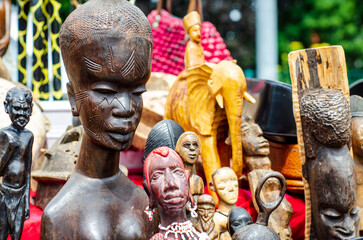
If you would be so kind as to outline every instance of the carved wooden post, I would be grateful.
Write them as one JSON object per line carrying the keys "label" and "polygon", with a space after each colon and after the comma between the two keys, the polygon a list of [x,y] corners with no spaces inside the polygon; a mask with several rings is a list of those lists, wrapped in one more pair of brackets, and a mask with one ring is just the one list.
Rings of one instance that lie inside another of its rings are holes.
{"label": "carved wooden post", "polygon": [[[359,218],[356,203],[356,183],[353,171],[353,160],[349,151],[350,145],[351,127],[349,105],[349,91],[344,51],[341,46],[319,48],[296,51],[289,54],[289,64],[293,90],[293,105],[296,124],[300,155],[303,173],[306,207],[305,239],[347,239],[357,235]],[[349,222],[344,219],[349,217]],[[330,220],[335,217],[335,221]]]}

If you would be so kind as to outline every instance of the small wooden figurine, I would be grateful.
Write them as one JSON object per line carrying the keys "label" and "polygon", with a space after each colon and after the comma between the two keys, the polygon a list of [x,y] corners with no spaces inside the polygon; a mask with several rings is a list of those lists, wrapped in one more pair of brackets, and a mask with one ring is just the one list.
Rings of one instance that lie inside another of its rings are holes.
{"label": "small wooden figurine", "polygon": [[[286,181],[282,174],[275,172],[270,172],[263,176],[258,184],[256,189],[255,194],[256,201],[260,210],[255,224],[250,224],[244,227],[239,227],[233,235],[231,239],[236,240],[280,240],[279,236],[268,226],[268,220],[270,215],[279,205],[283,199],[286,191]],[[281,191],[278,196],[279,197],[272,202],[265,203],[260,197],[260,194],[263,186],[270,178],[277,178],[281,185]]]}
{"label": "small wooden figurine", "polygon": [[73,174],[64,186],[46,207],[42,216],[41,229],[41,239],[121,239],[125,240],[148,239],[153,235],[153,226],[149,221],[143,210],[148,206],[147,194],[124,175],[119,168],[120,151],[125,150],[131,146],[134,134],[140,120],[142,109],[142,94],[145,90],[145,85],[150,76],[152,45],[152,35],[151,28],[147,19],[140,9],[125,0],[97,0],[87,2],[72,12],[63,23],[60,35],[60,45],[67,73],[70,81],[67,85],[69,99],[73,116],[79,116],[84,129],[84,133],[77,162]]}
{"label": "small wooden figurine", "polygon": [[[241,128],[242,144],[247,165],[251,171],[248,175],[249,184],[251,190],[253,203],[257,211],[259,210],[254,193],[261,178],[268,173],[272,172],[271,167],[271,162],[268,157],[269,151],[269,142],[263,137],[263,133],[260,127],[255,123],[253,118],[247,115],[242,117]],[[292,233],[289,224],[293,212],[291,204],[284,198],[282,202],[271,215],[268,222],[269,226],[277,233],[282,240],[290,240]],[[267,182],[262,190],[261,199],[267,202],[276,199],[280,192],[279,181],[272,179]]]}
{"label": "small wooden figurine", "polygon": [[190,40],[187,44],[185,51],[185,65],[186,69],[188,69],[192,67],[200,66],[200,65],[204,64],[205,60],[202,46],[200,42],[201,38],[201,18],[198,12],[197,11],[193,11],[189,13],[183,18],[184,29],[188,34],[190,38]]}
{"label": "small wooden figurine", "polygon": [[252,218],[248,212],[243,208],[239,207],[235,207],[229,211],[228,218],[227,229],[231,236],[239,229],[251,224],[253,224],[253,222]]}
{"label": "small wooden figurine", "polygon": [[218,231],[215,230],[215,224],[213,220],[213,218],[215,210],[215,202],[212,196],[205,194],[202,195],[198,197],[197,207],[199,218],[196,224],[195,225],[195,229],[199,232],[204,232],[208,234],[210,240],[218,240],[219,236]]}
{"label": "small wooden figurine", "polygon": [[161,221],[159,227],[160,231],[151,238],[151,240],[176,239],[208,239],[208,235],[204,233],[200,233],[193,227],[191,222],[187,220],[186,211],[187,204],[188,205],[196,218],[196,206],[190,191],[188,178],[189,176],[189,172],[185,170],[181,159],[175,151],[167,147],[160,147],[153,150],[146,158],[144,164],[145,187],[149,195],[150,202],[148,207],[144,211],[151,221],[156,207],[160,215]]}
{"label": "small wooden figurine", "polygon": [[179,154],[183,161],[185,169],[189,171],[190,175],[189,180],[191,192],[194,197],[194,199],[197,203],[198,196],[204,194],[204,184],[202,178],[196,174],[195,165],[194,165],[200,156],[201,149],[200,145],[200,141],[198,135],[193,132],[188,131],[183,133],[180,137],[176,145],[175,151]]}
{"label": "small wooden figurine", "polygon": [[30,90],[22,86],[18,86],[10,89],[7,93],[4,103],[5,107],[5,111],[9,116],[12,122],[11,125],[0,130],[0,177],[2,177],[0,185],[0,239],[7,239],[8,235],[13,239],[20,240],[22,234],[24,221],[29,218],[29,202],[30,180],[30,175],[32,160],[32,147],[34,138],[32,132],[24,128],[29,121],[32,111],[33,104],[32,102],[33,98]]}
{"label": "small wooden figurine", "polygon": [[228,214],[232,208],[236,207],[236,203],[238,199],[239,190],[238,187],[238,179],[235,173],[231,168],[227,167],[223,167],[214,172],[212,176],[213,182],[209,188],[216,193],[219,199],[218,211],[214,214],[214,221],[220,236],[220,240],[228,239],[232,239],[227,230]]}
{"label": "small wooden figurine", "polygon": [[350,153],[352,128],[349,101],[349,89],[343,48],[339,46],[318,48],[296,51],[289,54],[289,61],[293,90],[294,112],[297,130],[305,191],[306,212],[305,239],[348,239],[358,236],[359,222],[359,208],[356,204],[357,200],[356,181],[354,170],[354,162]]}
{"label": "small wooden figurine", "polygon": [[[357,179],[357,197],[358,199],[357,204],[361,209],[363,206],[363,98],[357,95],[350,96],[350,102],[352,121],[352,146],[354,162],[354,169]],[[363,231],[363,216],[362,218],[363,211],[361,211],[360,226],[360,231]]]}

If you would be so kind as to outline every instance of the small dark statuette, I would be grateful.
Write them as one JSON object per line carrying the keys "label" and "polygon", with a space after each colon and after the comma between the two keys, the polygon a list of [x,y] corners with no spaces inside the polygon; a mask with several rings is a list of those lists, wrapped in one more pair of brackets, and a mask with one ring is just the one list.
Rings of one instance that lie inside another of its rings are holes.
{"label": "small dark statuette", "polygon": [[33,100],[31,92],[26,87],[18,86],[10,89],[7,93],[4,103],[5,107],[5,111],[9,116],[12,122],[11,125],[0,130],[0,176],[2,180],[0,184],[0,239],[5,240],[10,235],[12,240],[15,239],[20,240],[22,233],[24,221],[29,218],[29,204],[30,176],[32,157],[32,147],[34,138],[32,132],[24,128],[29,121],[32,112]]}
{"label": "small dark statuette", "polygon": [[[286,191],[286,181],[282,174],[274,171],[266,174],[267,175],[263,176],[258,184],[255,194],[256,201],[260,210],[255,224],[251,224],[244,227],[241,227],[236,230],[232,237],[232,240],[280,240],[279,236],[268,226],[268,220],[270,215],[279,205],[283,199]],[[266,181],[271,178],[277,178],[281,185],[281,191],[277,199],[272,202],[264,203],[261,198],[260,195],[262,188]]]}
{"label": "small dark statuette", "polygon": [[215,230],[215,222],[214,224],[213,218],[215,210],[215,201],[212,196],[205,194],[198,197],[197,206],[197,207],[199,218],[196,224],[195,225],[196,230],[200,232],[204,232],[208,234],[210,240],[218,240],[219,236],[218,231]]}
{"label": "small dark statuette", "polygon": [[227,229],[231,236],[239,229],[251,224],[253,224],[253,222],[252,218],[248,212],[243,208],[239,207],[235,207],[229,212],[228,216]]}
{"label": "small dark statuette", "polygon": [[343,95],[340,90],[332,89],[305,89],[300,102],[300,106],[301,118],[306,157],[306,161],[302,168],[304,177],[309,182],[311,198],[311,235],[310,239],[347,239],[357,236],[359,227],[359,208],[356,204],[357,200],[356,187],[356,183],[354,171],[354,162],[349,150],[351,142],[352,129],[349,103]]}
{"label": "small dark statuette", "polygon": [[166,147],[159,147],[152,151],[145,160],[144,165],[144,174],[146,182],[145,187],[149,194],[150,202],[148,207],[145,211],[146,215],[148,215],[151,221],[156,207],[160,215],[161,221],[159,226],[160,232],[154,235],[151,239],[154,240],[168,239],[172,240],[177,239],[209,239],[207,233],[200,233],[193,227],[191,222],[187,219],[186,208],[189,204],[190,211],[195,211],[196,207],[189,188],[189,172],[185,170],[182,160],[176,152],[170,148]]}
{"label": "small dark statuette", "polygon": [[141,116],[142,108],[142,94],[145,90],[145,85],[150,76],[152,45],[152,35],[151,28],[147,19],[141,10],[125,0],[94,0],[86,3],[78,8],[69,15],[62,26],[60,37],[60,45],[67,73],[70,81],[67,85],[68,94],[74,117],[79,115],[84,131],[79,154],[73,174],[64,186],[46,207],[42,216],[41,229],[41,239],[120,239],[124,240],[149,239],[153,234],[153,225],[149,221],[143,210],[148,206],[147,193],[130,181],[119,169],[119,160],[120,152],[130,147]]}

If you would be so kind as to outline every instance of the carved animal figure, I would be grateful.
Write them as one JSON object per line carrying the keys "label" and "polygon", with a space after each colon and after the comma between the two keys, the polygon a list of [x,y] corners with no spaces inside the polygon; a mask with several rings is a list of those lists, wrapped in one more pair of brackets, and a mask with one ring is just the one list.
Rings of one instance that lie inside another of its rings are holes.
{"label": "carved animal figure", "polygon": [[247,92],[246,81],[242,69],[237,65],[230,61],[222,61],[216,65],[204,64],[197,67],[186,69],[186,78],[180,78],[173,85],[167,98],[165,114],[167,119],[173,119],[181,125],[185,131],[192,131],[198,134],[201,142],[203,165],[208,185],[212,180],[211,175],[223,165],[229,167],[229,156],[224,157],[220,157],[217,146],[217,138],[228,137],[228,127],[231,134],[232,152],[232,168],[240,178],[243,169],[241,137],[240,132],[243,101],[245,99],[251,102],[256,102]]}

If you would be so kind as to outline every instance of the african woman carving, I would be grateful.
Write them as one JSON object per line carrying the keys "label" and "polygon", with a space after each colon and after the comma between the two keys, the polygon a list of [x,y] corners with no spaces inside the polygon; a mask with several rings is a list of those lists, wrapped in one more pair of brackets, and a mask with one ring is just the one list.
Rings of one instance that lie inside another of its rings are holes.
{"label": "african woman carving", "polygon": [[347,239],[357,236],[359,223],[359,209],[356,203],[357,198],[356,193],[356,182],[353,169],[354,163],[349,151],[352,131],[349,103],[340,91],[335,89],[318,89],[305,89],[300,100],[300,106],[301,118],[306,157],[306,162],[302,167],[304,176],[309,183],[311,198],[311,232],[310,239]]}
{"label": "african woman carving", "polygon": [[142,112],[142,100],[141,95],[145,90],[145,85],[150,75],[152,40],[151,29],[145,16],[138,8],[124,0],[95,0],[82,5],[69,15],[61,29],[60,43],[66,69],[70,81],[67,88],[73,115],[79,116],[85,132],[82,141],[79,155],[74,174],[56,196],[48,205],[43,213],[41,231],[41,239],[148,239],[152,234],[151,225],[143,212],[148,203],[146,193],[130,181],[119,169],[119,152],[130,147]]}

